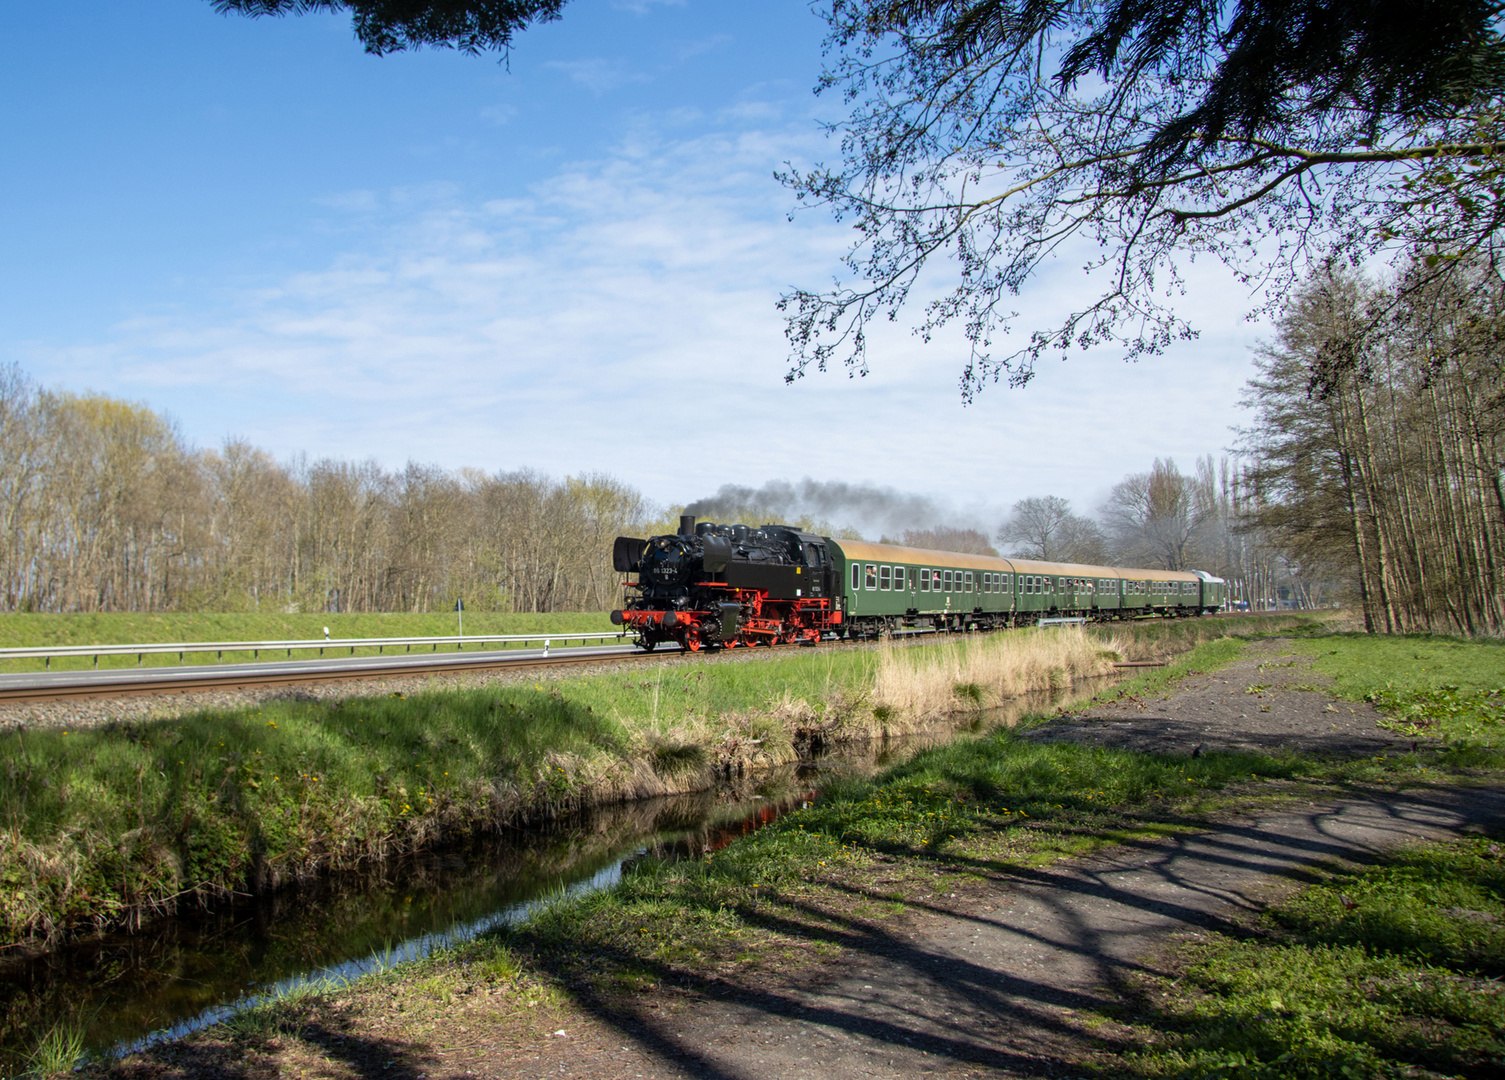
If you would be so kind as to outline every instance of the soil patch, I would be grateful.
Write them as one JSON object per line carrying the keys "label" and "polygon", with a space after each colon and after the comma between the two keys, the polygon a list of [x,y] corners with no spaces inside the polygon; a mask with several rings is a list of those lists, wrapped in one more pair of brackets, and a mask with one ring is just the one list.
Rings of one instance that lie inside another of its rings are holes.
{"label": "soil patch", "polygon": [[1384,717],[1368,704],[1334,700],[1326,691],[1332,680],[1312,670],[1313,656],[1294,653],[1279,639],[1250,643],[1242,660],[1210,674],[1192,673],[1170,694],[1146,699],[1126,694],[1079,711],[1071,711],[1023,735],[1027,738],[1048,742],[1071,741],[1153,753],[1178,754],[1216,750],[1248,750],[1271,754],[1294,752],[1325,757],[1359,757],[1414,747],[1413,741],[1381,726]]}

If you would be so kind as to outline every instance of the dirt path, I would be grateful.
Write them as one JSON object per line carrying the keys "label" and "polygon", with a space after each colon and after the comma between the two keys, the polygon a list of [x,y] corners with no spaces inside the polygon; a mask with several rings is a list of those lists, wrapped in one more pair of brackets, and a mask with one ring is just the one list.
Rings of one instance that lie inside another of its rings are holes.
{"label": "dirt path", "polygon": [[1132,697],[1062,717],[1028,735],[1042,741],[1076,741],[1156,753],[1190,753],[1199,746],[1206,750],[1250,750],[1272,754],[1287,750],[1327,757],[1355,757],[1412,747],[1412,741],[1378,726],[1382,716],[1367,704],[1334,700],[1324,690],[1332,680],[1312,670],[1313,656],[1293,652],[1279,639],[1250,643],[1241,661],[1209,674],[1196,673],[1183,681],[1172,695],[1149,699]]}
{"label": "dirt path", "polygon": [[935,1076],[1059,1077],[1072,1075],[1069,1063],[1114,1040],[1114,1032],[1082,1012],[1123,1000],[1127,983],[1171,936],[1221,928],[1304,880],[1314,862],[1368,857],[1407,840],[1450,835],[1466,825],[1505,819],[1505,794],[1445,792],[1387,800],[1342,802],[1264,817],[1171,843],[1115,850],[1110,857],[999,877],[986,901],[965,912],[919,903],[923,915],[897,934],[856,933],[847,942],[846,973],[809,985],[771,986],[759,993],[727,985],[722,996],[592,1003],[574,1017],[556,1013],[564,1034],[541,1033],[533,1042],[487,1047],[444,1062],[429,1074],[498,1077],[628,1077],[825,1080]]}
{"label": "dirt path", "polygon": [[[1401,843],[1505,822],[1505,791],[1428,789],[1400,795],[1361,797],[1272,811],[1174,840],[1117,847],[1099,857],[1033,870],[986,866],[985,885],[956,894],[912,897],[908,916],[881,924],[848,922],[834,934],[844,949],[836,963],[808,968],[800,976],[749,987],[712,980],[691,992],[662,989],[539,1006],[518,1021],[518,1002],[483,998],[434,1012],[419,1026],[382,1012],[352,1015],[347,1026],[308,1028],[256,1060],[230,1060],[225,1045],[196,1052],[166,1047],[135,1059],[120,1070],[131,1075],[387,1077],[668,1078],[832,1080],[937,1076],[1058,1077],[1081,1075],[1072,1065],[1114,1048],[1123,1034],[1094,1010],[1133,1001],[1130,985],[1169,941],[1208,930],[1229,929],[1275,897],[1309,880],[1314,864],[1365,859]],[[1226,670],[1193,679],[1166,701],[1127,701],[1048,724],[1034,737],[1079,739],[1163,751],[1245,746],[1348,755],[1374,753],[1403,741],[1376,727],[1374,713],[1295,686],[1316,685],[1315,677],[1274,642]],[[881,903],[884,886],[875,880],[853,891]]]}

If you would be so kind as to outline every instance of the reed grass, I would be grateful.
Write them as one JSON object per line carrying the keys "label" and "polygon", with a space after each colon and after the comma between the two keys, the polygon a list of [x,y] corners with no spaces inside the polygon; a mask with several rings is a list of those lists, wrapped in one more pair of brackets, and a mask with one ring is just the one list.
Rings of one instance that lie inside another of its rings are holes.
{"label": "reed grass", "polygon": [[1115,635],[1091,634],[1079,626],[1036,629],[922,648],[900,649],[887,645],[881,648],[873,691],[874,702],[887,718],[901,717],[913,720],[938,719],[960,711],[996,707],[1006,699],[1044,690],[1065,689],[1082,680],[1108,675],[1128,647]]}

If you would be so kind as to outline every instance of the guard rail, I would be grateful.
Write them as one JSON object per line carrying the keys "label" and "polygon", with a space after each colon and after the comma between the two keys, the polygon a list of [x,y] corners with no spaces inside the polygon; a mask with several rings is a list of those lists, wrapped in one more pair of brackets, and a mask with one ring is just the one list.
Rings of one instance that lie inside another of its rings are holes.
{"label": "guard rail", "polygon": [[570,634],[484,635],[353,639],[317,639],[273,641],[212,642],[0,648],[0,660],[43,658],[47,669],[53,658],[92,656],[96,668],[100,656],[137,656],[138,667],[145,655],[177,654],[180,663],[185,655],[214,653],[220,661],[226,652],[249,652],[258,660],[260,651],[284,651],[289,659],[293,651],[317,650],[322,657],[326,649],[348,649],[351,656],[359,648],[375,648],[381,656],[387,647],[401,648],[410,653],[413,646],[431,646],[435,653],[440,645],[454,645],[462,652],[467,645],[542,643],[546,655],[554,642],[622,641],[626,635],[618,630],[600,633]]}

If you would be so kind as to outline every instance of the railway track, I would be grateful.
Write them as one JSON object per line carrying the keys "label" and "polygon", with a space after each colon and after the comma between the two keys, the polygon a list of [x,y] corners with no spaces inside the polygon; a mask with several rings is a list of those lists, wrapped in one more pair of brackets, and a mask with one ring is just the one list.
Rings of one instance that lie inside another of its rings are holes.
{"label": "railway track", "polygon": [[[0,675],[0,703],[12,703],[176,693],[210,689],[237,689],[481,671],[518,670],[639,660],[680,654],[678,649],[663,645],[651,654],[630,645],[569,648],[565,650],[503,650],[464,654],[452,653],[419,657],[372,657],[116,670],[33,672]],[[1117,670],[1164,666],[1164,660],[1114,663]],[[932,636],[926,632],[902,635],[914,641]],[[851,647],[852,643],[831,643],[821,648]],[[780,651],[800,645],[775,646]]]}
{"label": "railway track", "polygon": [[650,655],[628,644],[555,650],[513,650],[408,658],[376,657],[141,669],[21,673],[0,675],[0,703],[175,693],[209,689],[231,689],[496,670],[515,670],[625,661],[657,655],[673,655],[669,648]]}

